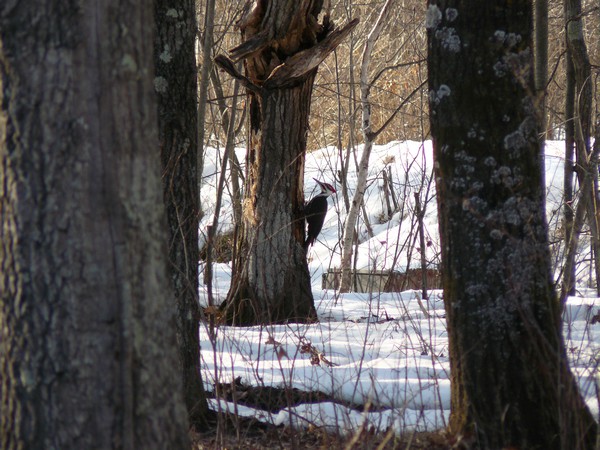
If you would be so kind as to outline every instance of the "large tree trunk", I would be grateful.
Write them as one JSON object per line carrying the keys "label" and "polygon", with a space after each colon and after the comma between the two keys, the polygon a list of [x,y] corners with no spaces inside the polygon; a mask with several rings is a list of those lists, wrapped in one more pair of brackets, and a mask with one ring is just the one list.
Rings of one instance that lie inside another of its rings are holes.
{"label": "large tree trunk", "polygon": [[4,449],[187,448],[187,422],[181,391],[170,284],[167,275],[165,235],[166,227],[160,182],[156,106],[153,89],[153,4],[39,0],[27,2],[3,2],[0,6],[0,238],[0,360],[1,400],[0,447]]}
{"label": "large tree trunk", "polygon": [[592,449],[595,441],[596,425],[578,392],[576,383],[568,368],[560,327],[560,309],[552,285],[546,225],[544,221],[542,171],[532,68],[532,5],[527,1],[482,2],[475,0],[430,2],[427,16],[430,101],[441,239],[443,284],[448,325],[452,389],[450,431],[470,447],[492,449],[513,447],[526,449]]}
{"label": "large tree trunk", "polygon": [[[159,142],[162,165],[163,194],[167,212],[169,231],[169,248],[170,276],[174,289],[173,309],[177,311],[177,334],[179,346],[180,368],[189,418],[193,425],[202,426],[205,422],[208,408],[200,374],[199,333],[200,309],[198,301],[198,229],[199,211],[197,160],[197,85],[195,52],[196,20],[195,2],[191,0],[155,0],[155,19],[157,27],[157,35],[154,51],[156,78],[165,81],[161,88],[157,89]],[[168,11],[179,11],[176,15]]]}
{"label": "large tree trunk", "polygon": [[243,219],[243,233],[236,263],[236,271],[229,297],[228,314],[230,321],[238,325],[256,323],[269,323],[287,321],[303,321],[316,319],[310,283],[310,277],[302,244],[304,238],[303,203],[303,180],[306,139],[311,94],[315,71],[295,88],[267,91],[261,96],[252,95],[250,101],[250,144],[247,155],[248,170],[245,192],[251,195],[245,199]]}
{"label": "large tree trunk", "polygon": [[332,31],[328,16],[324,17],[323,26],[317,22],[322,3],[306,0],[274,0],[270,2],[255,1],[238,24],[242,31],[243,43],[230,52],[235,59],[245,59],[246,77],[239,74],[231,61],[221,55],[215,59],[218,64],[244,84],[249,94],[249,131],[246,163],[247,171],[242,227],[230,292],[223,306],[225,321],[239,325],[295,321],[314,321],[316,317],[306,257],[302,245],[304,241],[303,196],[303,178],[311,94],[318,65],[341,41],[358,22],[352,22],[341,30]]}

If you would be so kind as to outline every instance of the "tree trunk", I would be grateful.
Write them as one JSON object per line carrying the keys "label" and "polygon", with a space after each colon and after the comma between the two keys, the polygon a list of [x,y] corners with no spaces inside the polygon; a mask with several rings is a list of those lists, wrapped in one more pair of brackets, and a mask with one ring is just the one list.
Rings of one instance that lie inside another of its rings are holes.
{"label": "tree trunk", "polygon": [[[574,231],[574,174],[575,152],[575,128],[574,124],[575,118],[575,82],[573,64],[568,47],[566,48],[566,64],[565,113],[565,146],[564,179],[563,186],[564,192],[563,221],[565,253],[567,262],[564,265],[562,277],[563,277],[562,290],[564,298],[575,293],[576,268],[575,263],[575,254],[577,250],[575,242],[579,241],[579,236],[575,236],[576,240],[571,241]],[[573,262],[569,264],[568,253],[573,251]]]}
{"label": "tree trunk", "polygon": [[[198,228],[199,212],[197,160],[197,89],[195,51],[196,21],[195,2],[191,0],[154,0],[157,31],[154,53],[156,78],[164,81],[164,88],[157,89],[158,105],[158,126],[164,200],[166,207],[169,230],[169,273],[174,289],[173,307],[177,312],[177,334],[179,346],[180,372],[183,380],[184,394],[190,422],[197,426],[205,425],[208,408],[200,374],[199,322],[201,318],[198,300]],[[176,15],[168,11],[178,11]]]}
{"label": "tree trunk", "polygon": [[304,222],[302,218],[304,157],[311,93],[315,72],[301,84],[291,89],[277,89],[267,92],[261,97],[252,95],[250,101],[250,147],[247,154],[247,172],[245,192],[252,195],[244,202],[243,233],[236,263],[237,272],[227,301],[232,302],[227,309],[228,321],[237,325],[275,322],[316,320],[307,263],[302,245],[304,238]]}
{"label": "tree trunk", "polygon": [[[201,179],[203,171],[204,161],[204,156],[205,120],[208,95],[208,90],[210,81],[209,76],[213,64],[212,57],[213,35],[214,28],[215,0],[206,0],[205,21],[203,29],[204,33],[201,35],[202,47],[202,62],[199,87],[199,95],[197,111],[199,127],[197,129],[198,134],[197,141],[198,148],[197,159],[197,166],[196,171],[198,175],[197,182],[197,196],[201,199]],[[199,203],[200,213],[202,215],[202,205]]]}
{"label": "tree trunk", "polygon": [[545,104],[546,92],[546,87],[548,80],[548,0],[535,0],[535,11],[534,15],[535,33],[534,41],[535,45],[534,57],[535,63],[534,79],[538,105],[540,125],[542,132],[540,136],[542,148],[546,138],[546,108]]}
{"label": "tree trunk", "polygon": [[[235,123],[237,102],[239,91],[239,83],[236,81],[233,92],[231,115],[231,120],[227,119],[226,144],[221,165],[221,172],[218,180],[213,219],[212,225],[207,226],[205,251],[206,255],[206,261],[204,273],[204,281],[207,291],[208,307],[214,308],[214,301],[212,285],[213,271],[213,252],[214,242],[218,227],[227,170],[227,162],[231,159],[231,155],[234,154],[234,146],[235,134],[234,129]],[[214,330],[214,315],[210,315],[209,320],[209,329],[212,337]],[[230,171],[233,179],[235,176],[234,171]],[[235,210],[235,201],[233,201]],[[241,210],[240,212],[240,221],[241,219]]]}
{"label": "tree trunk", "polygon": [[324,17],[322,25],[317,22],[322,3],[305,0],[275,0],[269,3],[255,2],[238,24],[242,31],[243,43],[231,51],[232,57],[245,60],[246,76],[239,74],[230,59],[219,55],[215,61],[247,88],[249,97],[249,131],[246,164],[247,170],[242,228],[230,291],[223,305],[225,322],[244,325],[293,321],[303,322],[317,320],[305,252],[302,247],[305,235],[303,213],[303,180],[308,120],[313,83],[318,66],[324,59],[356,25],[357,21],[352,22],[342,29],[332,31],[328,16]]}
{"label": "tree trunk", "polygon": [[[534,62],[535,66],[534,71],[534,80],[539,127],[541,131],[539,134],[540,148],[540,157],[543,165],[545,160],[545,144],[548,133],[547,124],[547,119],[546,100],[547,94],[546,89],[548,82],[548,0],[535,0],[534,5]],[[546,187],[545,171],[542,171],[542,185]],[[545,202],[545,196],[543,210],[546,211]]]}
{"label": "tree trunk", "polygon": [[552,285],[547,233],[543,208],[545,188],[542,184],[538,120],[534,97],[532,49],[532,4],[526,1],[496,1],[493,8],[486,2],[464,0],[430,2],[427,14],[430,117],[434,148],[442,256],[442,273],[449,341],[452,385],[450,431],[468,447],[494,449],[511,447],[527,449],[592,449],[595,441],[596,423],[579,394],[576,383],[569,370],[560,328],[560,310]]}
{"label": "tree trunk", "polygon": [[235,94],[233,96],[231,115],[231,120],[219,74],[216,66],[214,66],[210,74],[212,85],[215,93],[224,134],[226,138],[226,151],[228,155],[229,167],[231,186],[231,200],[233,208],[234,224],[240,224],[242,217],[242,205],[240,183],[242,177],[240,165],[235,152],[235,145],[236,135],[235,120],[237,108],[237,101],[238,95],[236,90],[237,86],[234,87]]}
{"label": "tree trunk", "polygon": [[360,80],[362,116],[361,128],[364,144],[360,162],[358,167],[357,184],[344,227],[342,246],[342,253],[340,267],[341,271],[340,292],[349,292],[351,288],[352,245],[355,240],[355,230],[360,210],[364,200],[371,151],[376,137],[372,130],[370,93],[371,85],[369,78],[369,69],[374,46],[381,32],[391,4],[391,0],[386,0],[375,23],[365,42],[362,58]]}
{"label": "tree trunk", "polygon": [[[591,132],[593,96],[592,91],[591,67],[583,32],[583,22],[581,0],[565,0],[565,6],[566,35],[568,54],[571,59],[567,63],[572,65],[575,87],[575,108],[576,114],[573,119],[577,166],[577,174],[580,186],[583,186],[586,173],[596,174],[592,179],[592,183],[588,190],[581,190],[582,201],[578,206],[586,209],[588,224],[590,228],[593,260],[596,276],[596,286],[600,296],[600,226],[598,218],[597,198],[598,186],[597,176],[598,170],[597,161],[590,158],[591,151]],[[575,289],[575,280],[573,277],[571,286],[567,285],[562,291],[569,291]],[[571,241],[566,244],[570,247],[578,240],[578,236],[571,235]],[[567,251],[578,251],[575,246]]]}
{"label": "tree trunk", "polygon": [[153,83],[153,4],[37,0],[28,2],[4,2],[0,8],[0,218],[2,234],[0,241],[0,378],[2,382],[0,445],[2,449],[188,448],[186,415],[181,392],[171,288],[167,274],[166,224],[160,185],[156,106]]}

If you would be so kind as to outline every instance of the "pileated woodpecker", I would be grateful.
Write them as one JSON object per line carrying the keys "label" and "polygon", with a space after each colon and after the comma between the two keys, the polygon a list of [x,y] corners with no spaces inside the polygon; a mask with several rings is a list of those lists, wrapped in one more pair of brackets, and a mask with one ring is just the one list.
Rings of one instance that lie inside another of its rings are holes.
{"label": "pileated woodpecker", "polygon": [[326,216],[328,205],[328,197],[337,192],[331,184],[321,182],[313,178],[317,182],[321,189],[321,192],[315,196],[305,205],[304,214],[308,226],[306,239],[304,245],[304,249],[307,250],[309,246],[313,244],[321,230]]}

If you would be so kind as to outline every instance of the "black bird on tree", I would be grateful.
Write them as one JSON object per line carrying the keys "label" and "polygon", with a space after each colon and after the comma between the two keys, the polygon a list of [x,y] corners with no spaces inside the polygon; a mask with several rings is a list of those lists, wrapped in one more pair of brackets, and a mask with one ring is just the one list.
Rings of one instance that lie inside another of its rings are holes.
{"label": "black bird on tree", "polygon": [[317,182],[321,189],[321,192],[312,198],[306,205],[304,210],[306,222],[307,222],[308,226],[306,239],[304,243],[304,249],[307,250],[309,246],[313,244],[321,230],[325,219],[328,207],[328,197],[337,192],[331,184],[321,182],[313,178]]}

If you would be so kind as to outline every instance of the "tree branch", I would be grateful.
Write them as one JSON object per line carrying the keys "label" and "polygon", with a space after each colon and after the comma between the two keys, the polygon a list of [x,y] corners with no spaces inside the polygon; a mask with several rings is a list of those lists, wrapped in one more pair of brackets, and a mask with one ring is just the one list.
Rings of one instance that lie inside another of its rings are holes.
{"label": "tree branch", "polygon": [[386,71],[400,69],[398,68],[414,65],[419,65],[425,63],[426,63],[426,59],[424,58],[422,59],[421,59],[404,63],[401,63],[390,66],[387,66],[383,68],[376,74],[371,83],[374,84]]}
{"label": "tree branch", "polygon": [[220,54],[215,57],[214,62],[226,72],[235,79],[239,81],[242,86],[249,90],[258,94],[261,94],[262,88],[254,83],[248,78],[242,74],[236,69],[233,61],[224,55]]}
{"label": "tree branch", "polygon": [[388,126],[397,114],[410,99],[427,83],[427,79],[418,86],[405,98],[391,115],[381,127],[377,130],[371,133],[372,140],[375,140],[380,133]]}
{"label": "tree branch", "polygon": [[288,85],[317,67],[342,41],[356,26],[359,22],[358,18],[351,21],[342,28],[333,31],[322,41],[313,47],[302,51],[289,58],[282,64],[273,70],[270,76],[268,77],[263,86],[270,89],[282,87]]}

